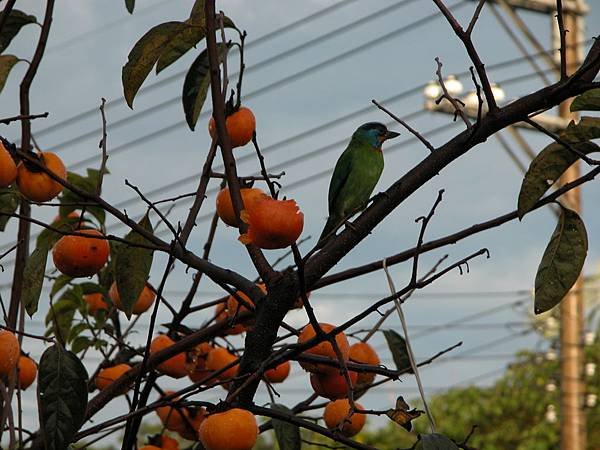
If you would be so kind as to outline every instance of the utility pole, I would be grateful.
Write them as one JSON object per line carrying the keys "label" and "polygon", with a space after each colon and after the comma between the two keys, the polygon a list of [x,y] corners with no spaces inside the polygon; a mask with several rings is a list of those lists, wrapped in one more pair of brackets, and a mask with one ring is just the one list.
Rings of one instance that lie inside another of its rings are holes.
{"label": "utility pole", "polygon": [[[584,361],[583,340],[585,315],[583,293],[583,279],[581,275],[560,304],[561,325],[560,330],[560,450],[586,450],[587,442],[587,428],[584,401],[586,386],[584,375]],[[552,26],[552,43],[554,48],[560,48],[560,38],[557,22],[557,0],[489,0],[495,16],[522,52],[524,48],[493,7],[496,3],[510,19],[526,40],[539,52],[542,47],[535,34],[516,12],[520,9],[549,15]],[[583,61],[583,30],[584,18],[589,9],[586,0],[562,0],[563,24],[566,31],[565,49],[568,75],[573,73]],[[567,100],[559,106],[559,117],[545,117],[543,126],[550,130],[554,124],[562,128],[566,122],[577,118],[577,114],[569,112],[571,101]],[[580,188],[574,188],[562,196],[564,205],[581,215],[582,211]],[[561,176],[561,185],[580,177],[580,161],[578,161]],[[548,55],[544,57],[545,62],[560,76],[560,56],[556,51],[554,57]],[[525,152],[529,154],[527,142],[520,137],[517,129],[511,132]],[[428,109],[446,112],[443,107],[425,104]],[[530,61],[536,72],[540,73],[537,65],[534,61]],[[556,120],[563,125],[555,124]]]}
{"label": "utility pole", "polygon": [[[582,342],[584,326],[583,278],[581,275],[560,305],[561,322],[560,343],[560,428],[561,450],[585,450],[587,437],[586,417],[583,407],[583,401],[585,394],[585,382],[583,376],[584,355]],[[567,74],[572,74],[581,63],[581,58],[582,51],[580,43],[584,37],[580,36],[582,28],[582,17],[567,11],[564,15],[564,25],[566,32],[566,47]],[[567,206],[580,214],[582,210],[580,188],[576,188],[565,194],[564,199]],[[580,176],[580,161],[578,161],[560,178],[563,184],[572,181]],[[559,116],[566,119],[575,119],[577,115],[570,112],[571,100],[562,103],[559,107]],[[555,37],[558,32],[558,26],[553,26]]]}

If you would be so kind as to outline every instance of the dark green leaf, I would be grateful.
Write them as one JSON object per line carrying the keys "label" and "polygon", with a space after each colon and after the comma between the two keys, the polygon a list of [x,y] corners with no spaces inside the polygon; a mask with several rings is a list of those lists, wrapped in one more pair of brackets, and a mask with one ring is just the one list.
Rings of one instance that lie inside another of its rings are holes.
{"label": "dark green leaf", "polygon": [[422,450],[458,450],[458,446],[451,440],[445,436],[437,433],[433,433],[431,434],[425,434],[420,436],[421,440],[420,443]]}
{"label": "dark green leaf", "polygon": [[68,342],[72,342],[83,332],[90,329],[89,325],[85,322],[81,322],[79,323],[78,323],[72,327],[69,333]]}
{"label": "dark green leaf", "polygon": [[[210,82],[208,55],[207,50],[204,50],[195,60],[190,67],[186,75],[183,86],[182,99],[183,107],[187,123],[191,130],[193,131],[205,101]],[[226,57],[227,45],[219,45],[221,59]]]}
{"label": "dark green leaf", "polygon": [[68,275],[61,274],[58,278],[55,279],[50,292],[50,297],[51,299],[64,287],[70,283],[73,279],[73,278],[68,276]]}
{"label": "dark green leaf", "polygon": [[600,111],[600,88],[592,89],[576,97],[571,104],[570,109],[571,112],[584,110],[591,111]]}
{"label": "dark green leaf", "polygon": [[39,367],[38,392],[41,428],[46,450],[65,450],[72,441],[75,434],[79,429],[84,421],[88,395],[87,387],[88,375],[85,368],[78,357],[73,353],[66,350],[55,344],[46,350],[41,357]]}
{"label": "dark green leaf", "polygon": [[71,344],[71,351],[77,354],[78,353],[84,350],[85,350],[93,344],[92,340],[89,338],[85,336],[80,336],[76,338],[75,338]]}
{"label": "dark green leaf", "polygon": [[562,138],[570,142],[581,142],[600,138],[600,117],[593,117],[583,116],[578,123],[571,121],[567,127],[560,135]]}
{"label": "dark green leaf", "polygon": [[[579,157],[573,152],[558,143],[552,143],[542,150],[531,163],[527,172],[524,177],[518,199],[518,212],[520,220],[528,212],[542,196]],[[572,143],[572,147],[584,154],[600,151],[600,147],[591,142]]]}
{"label": "dark green leaf", "polygon": [[[384,330],[383,332],[397,369],[398,371],[403,370],[410,369],[410,361],[405,339],[399,334],[393,330]],[[406,373],[412,373],[411,369]]]}
{"label": "dark green leaf", "polygon": [[35,16],[27,14],[19,10],[13,9],[7,19],[0,33],[0,53],[2,53],[8,46],[12,40],[18,33],[22,27],[28,24],[35,23],[37,21]]}
{"label": "dark green leaf", "polygon": [[564,297],[580,275],[587,254],[588,244],[587,233],[583,222],[579,216],[572,210],[562,207],[558,222],[538,268],[535,280],[535,313],[538,314],[549,310],[558,304]]}
{"label": "dark green leaf", "polygon": [[[274,419],[272,419],[272,423],[280,450],[300,450],[302,445],[299,427],[295,425],[285,421]],[[291,410],[284,406],[279,404],[271,404],[271,409],[294,416],[294,414]]]}
{"label": "dark green leaf", "polygon": [[131,14],[133,14],[135,6],[135,0],[125,0],[125,4],[127,11]]}
{"label": "dark green leaf", "polygon": [[[67,181],[78,188],[88,193],[95,194],[98,180],[98,171],[93,169],[87,169],[88,175],[87,177],[68,171],[67,177]],[[61,205],[59,211],[60,217],[67,217],[69,213],[82,208],[81,206],[77,206],[78,203],[88,203],[88,201],[68,189],[64,189],[60,198]],[[105,218],[105,210],[98,206],[86,206],[85,210],[96,218],[100,224],[104,224]],[[89,215],[84,218],[89,219]]]}
{"label": "dark green leaf", "polygon": [[22,296],[21,300],[29,316],[32,317],[37,310],[43,284],[47,258],[48,257],[49,247],[42,245],[34,250],[27,260],[24,269],[24,278],[26,281],[22,287]]}
{"label": "dark green leaf", "polygon": [[0,55],[0,92],[2,92],[8,77],[11,70],[14,66],[19,60],[16,56],[12,55]]}
{"label": "dark green leaf", "polygon": [[19,201],[20,197],[14,185],[13,187],[0,189],[0,231],[4,231],[8,222],[10,218],[10,214],[14,214],[19,206]]}
{"label": "dark green leaf", "polygon": [[36,246],[45,246],[50,248],[59,240],[64,236],[63,234],[52,230],[55,229],[65,232],[70,232],[76,229],[81,219],[78,218],[63,217],[51,224],[53,229],[46,228],[39,234],[36,240]]}
{"label": "dark green leaf", "polygon": [[194,23],[201,23],[205,24],[205,17],[204,12],[205,0],[196,0],[192,8],[190,15],[190,20]]}
{"label": "dark green leaf", "polygon": [[186,28],[171,38],[166,44],[156,66],[156,74],[160,73],[161,71],[169,66],[194,47],[205,37],[206,32],[206,28],[204,24],[192,24],[190,20],[185,22]]}
{"label": "dark green leaf", "polygon": [[185,29],[187,25],[181,22],[172,21],[160,24],[149,30],[134,46],[129,54],[127,63],[123,66],[122,73],[122,82],[124,90],[124,95],[128,105],[132,109],[133,101],[139,89],[157,61],[163,53],[165,46],[171,39],[171,38]]}
{"label": "dark green leaf", "polygon": [[95,293],[101,293],[105,296],[108,296],[108,291],[102,286],[96,283],[92,282],[84,282],[79,284],[80,288],[81,288],[84,295]]}
{"label": "dark green leaf", "polygon": [[[137,247],[129,246],[123,243],[113,244],[114,254],[114,276],[122,305],[128,318],[130,318],[132,313],[133,307],[148,279],[153,259],[153,251],[148,249]],[[135,231],[132,231],[125,236],[126,241],[136,244],[150,244],[147,240]],[[138,224],[152,234],[152,226],[146,214]]]}
{"label": "dark green leaf", "polygon": [[63,293],[58,301],[53,303],[46,316],[45,322],[48,327],[47,331],[47,335],[54,334],[59,341],[65,343],[70,333],[75,312],[83,307],[82,290],[78,286],[74,286]]}

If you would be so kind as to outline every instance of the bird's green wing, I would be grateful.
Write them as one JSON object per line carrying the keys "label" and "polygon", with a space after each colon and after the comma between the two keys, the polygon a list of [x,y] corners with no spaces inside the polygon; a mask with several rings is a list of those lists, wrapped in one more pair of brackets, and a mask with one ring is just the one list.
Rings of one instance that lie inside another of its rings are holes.
{"label": "bird's green wing", "polygon": [[339,195],[350,174],[352,169],[353,153],[349,146],[341,155],[336,164],[330,183],[328,197],[328,203],[330,216],[334,212],[334,208]]}

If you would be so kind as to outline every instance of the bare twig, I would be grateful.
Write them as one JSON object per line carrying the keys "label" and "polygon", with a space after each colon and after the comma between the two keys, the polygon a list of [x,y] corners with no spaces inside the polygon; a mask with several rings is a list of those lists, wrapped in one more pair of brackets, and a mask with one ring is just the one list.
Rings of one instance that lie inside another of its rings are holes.
{"label": "bare twig", "polygon": [[47,118],[49,114],[48,112],[44,112],[46,113],[39,114],[35,114],[19,115],[2,119],[0,119],[0,124],[4,124],[7,125],[15,121],[32,120],[40,118]]}
{"label": "bare twig", "polygon": [[378,107],[381,110],[388,114],[390,117],[403,126],[418,139],[419,139],[432,153],[435,149],[432,144],[426,139],[418,132],[409,125],[403,120],[384,107],[379,103],[376,100],[372,99],[372,103]]}
{"label": "bare twig", "polygon": [[102,156],[101,163],[99,171],[98,183],[96,189],[96,194],[99,196],[101,192],[103,180],[106,169],[106,164],[108,159],[107,150],[107,122],[106,118],[105,109],[106,99],[101,97],[101,104],[99,108],[101,114],[102,122],[102,136],[100,142],[100,147],[102,152]]}
{"label": "bare twig", "polygon": [[566,32],[564,25],[564,18],[563,13],[562,0],[556,0],[557,17],[558,29],[559,27],[560,46],[559,50],[560,54],[560,72],[561,80],[565,80],[567,77],[567,67],[566,44]]}
{"label": "bare twig", "polygon": [[469,130],[473,126],[465,113],[462,108],[464,104],[461,105],[461,101],[451,96],[448,91],[445,85],[443,78],[441,69],[443,65],[437,56],[435,59],[437,66],[436,74],[441,88],[442,88],[443,94],[435,103],[439,103],[443,98],[447,99],[451,103],[454,108],[455,112],[455,120],[457,115],[459,115]]}
{"label": "bare twig", "polygon": [[485,4],[487,0],[479,0],[479,2],[470,21],[470,22],[466,31],[466,34],[470,36],[478,19],[482,9]]}

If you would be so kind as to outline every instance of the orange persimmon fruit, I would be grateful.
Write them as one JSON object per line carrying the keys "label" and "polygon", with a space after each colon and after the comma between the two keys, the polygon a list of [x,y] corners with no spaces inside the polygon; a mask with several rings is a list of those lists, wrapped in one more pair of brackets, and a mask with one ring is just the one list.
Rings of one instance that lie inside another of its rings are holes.
{"label": "orange persimmon fruit", "polygon": [[105,368],[100,370],[97,375],[95,379],[95,384],[97,388],[101,391],[105,389],[117,379],[130,370],[131,366],[127,364],[119,364],[114,366]]}
{"label": "orange persimmon fruit", "polygon": [[[332,344],[328,341],[324,341],[304,351],[304,354],[321,356],[336,360],[338,359]],[[339,372],[339,367],[329,366],[323,364],[313,363],[301,361],[300,364],[304,369],[310,372],[321,373],[332,373]],[[340,332],[335,337],[335,341],[341,352],[343,359],[347,362],[349,358],[349,343],[344,333]],[[311,324],[307,324],[302,330],[298,338],[298,343],[301,344],[308,341],[317,335]],[[321,330],[326,333],[330,332],[336,327],[327,323],[320,323]]]}
{"label": "orange persimmon fruit", "polygon": [[14,183],[17,177],[17,166],[14,160],[11,155],[2,142],[0,142],[0,188],[5,188]]}
{"label": "orange persimmon fruit", "polygon": [[[156,295],[152,287],[149,283],[146,283],[134,305],[132,313],[136,315],[141,314],[149,309],[155,301]],[[117,309],[124,311],[120,296],[117,287],[116,281],[112,283],[112,284],[109,290],[109,295],[113,303]]]}
{"label": "orange persimmon fruit", "polygon": [[[216,195],[216,211],[220,219],[229,226],[238,227],[238,223],[236,219],[229,188],[224,188]],[[252,210],[254,206],[268,197],[265,192],[258,188],[241,188],[240,192],[245,210]]]}
{"label": "orange persimmon fruit", "polygon": [[244,245],[253,244],[263,249],[279,249],[287,247],[296,242],[302,232],[304,223],[304,216],[294,199],[284,200],[278,200],[267,198],[257,203],[251,210],[245,209],[240,216],[243,221],[249,225],[247,232],[243,234],[238,238]]}
{"label": "orange persimmon fruit", "polygon": [[15,368],[16,368],[19,361],[20,353],[20,346],[17,337],[10,331],[1,329],[0,332],[0,376],[10,376]]}
{"label": "orange persimmon fruit", "polygon": [[[343,398],[347,398],[349,389],[347,382],[344,376],[339,372],[335,373],[319,374],[315,373],[311,374],[310,379],[311,386],[316,394],[331,400]],[[355,388],[357,377],[357,373],[353,371],[348,371],[348,375],[351,383],[350,390]]]}
{"label": "orange persimmon fruit", "polygon": [[53,260],[56,267],[60,272],[71,277],[86,277],[91,276],[99,272],[108,260],[110,250],[108,242],[103,238],[104,236],[100,231],[92,229],[78,230],[81,235],[67,235],[62,237],[54,246],[52,252]]}
{"label": "orange persimmon fruit", "polygon": [[[343,421],[340,432],[347,437],[351,437],[359,433],[365,425],[366,419],[365,414],[355,412],[346,420],[350,410],[350,405],[348,399],[341,399],[332,401],[326,405],[324,412],[324,420],[328,428],[333,429],[338,428]],[[355,409],[361,410],[363,409],[361,405],[355,402]]]}
{"label": "orange persimmon fruit", "polygon": [[[350,346],[349,355],[349,360],[357,363],[377,366],[380,364],[380,360],[374,349],[368,344],[364,342],[358,342]],[[357,382],[359,384],[369,384],[373,382],[377,374],[370,372],[359,372]]]}
{"label": "orange persimmon fruit", "polygon": [[[226,127],[232,147],[240,147],[246,145],[252,138],[256,128],[256,121],[253,113],[248,107],[240,107],[237,111],[230,115],[226,119]],[[215,139],[217,136],[216,124],[214,118],[210,117],[208,129],[211,138]]]}
{"label": "orange persimmon fruit", "polygon": [[[24,162],[20,162],[17,168],[17,183],[18,189],[23,196],[32,201],[39,202],[46,202],[56,197],[62,191],[63,185],[51,178],[48,174],[40,169],[34,170],[30,170]],[[43,152],[39,154],[40,162],[50,171],[54,173],[59,179],[66,180],[67,172],[62,160],[55,154],[51,152]]]}
{"label": "orange persimmon fruit", "polygon": [[265,371],[264,374],[265,378],[271,383],[280,383],[284,381],[289,375],[291,369],[291,365],[290,361],[284,361],[284,362],[270,369]]}
{"label": "orange persimmon fruit", "polygon": [[[174,378],[182,378],[188,374],[190,366],[187,360],[187,356],[185,352],[181,352],[159,364],[157,368],[159,371]],[[150,354],[152,354],[172,346],[175,342],[168,336],[161,333],[152,340],[150,348]]]}
{"label": "orange persimmon fruit", "polygon": [[251,450],[256,442],[258,434],[258,428],[255,416],[249,411],[237,408],[234,408],[223,412],[210,415],[201,423],[199,430],[199,437],[202,444],[206,450]]}

